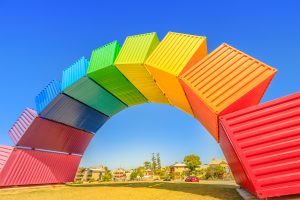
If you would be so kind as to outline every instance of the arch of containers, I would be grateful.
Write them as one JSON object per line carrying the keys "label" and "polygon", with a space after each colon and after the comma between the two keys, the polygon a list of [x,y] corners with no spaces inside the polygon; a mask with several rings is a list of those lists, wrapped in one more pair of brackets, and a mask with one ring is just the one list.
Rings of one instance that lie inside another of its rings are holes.
{"label": "arch of containers", "polygon": [[35,97],[36,111],[27,107],[9,131],[9,135],[16,147],[0,145],[0,187],[8,186],[59,183],[73,181],[82,156],[87,146],[97,131],[108,119],[129,106],[150,102],[172,105],[180,109],[198,120],[220,145],[238,184],[260,198],[286,195],[300,193],[300,92],[262,104],[259,103],[277,70],[227,44],[222,44],[208,55],[206,37],[170,32],[160,42],[155,32],[127,37],[122,47],[118,42],[114,41],[94,50],[89,60],[82,57],[63,71],[61,82],[53,80]]}

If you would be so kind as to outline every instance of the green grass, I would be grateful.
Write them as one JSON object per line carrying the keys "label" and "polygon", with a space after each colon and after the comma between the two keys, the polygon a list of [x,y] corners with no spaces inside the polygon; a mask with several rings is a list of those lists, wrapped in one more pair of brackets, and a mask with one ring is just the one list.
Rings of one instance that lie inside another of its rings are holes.
{"label": "green grass", "polygon": [[194,200],[216,200],[220,199],[233,200],[241,200],[241,199],[235,189],[236,185],[222,182],[188,183],[153,182],[144,182],[132,183],[114,183],[79,186],[53,186],[41,187],[8,189],[0,190],[0,199],[11,200],[19,199],[20,200],[84,200],[82,199],[103,200],[166,200],[170,199],[175,200],[181,200],[185,199]]}

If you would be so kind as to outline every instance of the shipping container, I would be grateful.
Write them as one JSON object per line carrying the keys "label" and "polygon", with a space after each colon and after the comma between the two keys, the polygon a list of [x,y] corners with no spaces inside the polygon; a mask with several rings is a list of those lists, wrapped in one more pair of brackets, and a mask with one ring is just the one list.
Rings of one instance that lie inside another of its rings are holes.
{"label": "shipping container", "polygon": [[260,198],[264,198],[294,194],[300,194],[300,92],[265,103],[244,109],[225,115],[220,116],[220,145],[228,161],[237,183],[256,195]]}
{"label": "shipping container", "polygon": [[159,44],[159,40],[155,32],[131,36],[127,37],[114,64],[133,85],[151,102],[162,103],[167,104],[169,103],[167,99],[161,90],[155,82],[154,79],[145,67],[144,64],[146,60],[153,51],[157,46]]}
{"label": "shipping container", "polygon": [[117,41],[115,41],[94,50],[91,56],[87,74],[88,76],[115,96],[128,106],[132,106],[137,104],[141,104],[147,102],[147,100],[133,84],[118,70],[114,64],[114,62],[119,52],[121,47]]}
{"label": "shipping container", "polygon": [[36,96],[35,101],[36,108],[38,113],[40,113],[48,104],[50,102],[61,92],[61,85],[57,80],[53,80],[39,93],[40,94]]}
{"label": "shipping container", "polygon": [[[94,133],[107,121],[109,117],[86,105],[64,94],[60,93],[60,91],[52,90],[54,82],[56,85],[57,83],[53,81],[36,97],[37,106],[36,104],[36,108],[43,107],[39,104],[41,101],[44,108],[39,114],[40,117],[62,123],[73,127],[79,129]],[[56,96],[54,99],[51,97]]]}
{"label": "shipping container", "polygon": [[277,71],[273,68],[257,60],[234,48],[226,44],[223,44],[203,59],[197,63],[185,72],[180,75],[181,82],[193,110],[195,116],[206,128],[217,141],[218,139],[218,117],[219,115],[228,113],[254,105],[258,104]]}
{"label": "shipping container", "polygon": [[0,176],[2,171],[2,170],[4,167],[11,154],[12,153],[14,148],[10,146],[0,145]]}
{"label": "shipping container", "polygon": [[35,110],[30,109],[26,108],[10,130],[8,134],[16,146],[19,146],[32,148],[48,150],[78,154],[82,155],[87,147],[92,138],[93,138],[94,134],[83,131],[60,123],[40,118]]}
{"label": "shipping container", "polygon": [[68,68],[63,71],[62,80],[62,89],[63,93],[91,107],[100,112],[101,112],[110,117],[119,112],[127,107],[125,104],[110,93],[88,77],[87,78],[88,60],[83,57]]}
{"label": "shipping container", "polygon": [[179,81],[179,77],[180,73],[185,71],[198,61],[202,59],[207,53],[206,38],[201,36],[196,36],[171,32],[169,32],[162,41],[145,62],[146,67],[152,75],[156,81],[158,85],[169,99],[170,103],[191,115],[193,115],[193,113],[183,89]]}
{"label": "shipping container", "polygon": [[73,181],[81,159],[81,156],[63,154],[33,150],[19,149],[0,145],[0,157],[4,156],[9,155],[4,162],[2,170],[0,172],[0,187],[16,186],[23,185],[55,184],[69,182]]}

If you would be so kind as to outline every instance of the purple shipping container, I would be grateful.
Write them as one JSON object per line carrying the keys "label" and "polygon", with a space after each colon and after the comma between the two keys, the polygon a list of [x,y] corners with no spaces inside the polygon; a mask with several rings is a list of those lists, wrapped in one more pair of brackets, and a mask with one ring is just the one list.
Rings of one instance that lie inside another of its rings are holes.
{"label": "purple shipping container", "polygon": [[30,109],[26,108],[10,130],[9,135],[15,145],[20,146],[34,148],[56,151],[78,154],[83,154],[86,148],[93,136],[93,134],[63,124],[40,118],[35,110]]}

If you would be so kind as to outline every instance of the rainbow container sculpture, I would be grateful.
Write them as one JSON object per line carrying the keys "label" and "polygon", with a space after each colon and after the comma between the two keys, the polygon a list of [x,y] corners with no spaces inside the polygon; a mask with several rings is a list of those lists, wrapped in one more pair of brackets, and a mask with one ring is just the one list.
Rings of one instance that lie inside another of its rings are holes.
{"label": "rainbow container sculpture", "polygon": [[[179,33],[169,32],[160,43],[156,33],[149,33],[126,37],[123,47],[116,41],[107,44],[93,51],[89,62],[84,57],[78,60],[63,72],[62,79],[62,87],[58,81],[51,82],[36,98],[37,111],[26,109],[8,133],[17,147],[0,146],[0,186],[29,185],[67,182],[73,180],[82,155],[93,135],[109,118],[129,106],[150,102],[169,104],[178,108],[196,118],[220,144],[227,159],[236,181],[242,187],[260,198],[265,198],[300,193],[300,97],[298,93],[263,104],[259,103],[277,71],[277,70],[227,44],[223,44],[211,53],[207,54],[206,37]],[[35,150],[39,148],[58,152],[47,152]],[[25,147],[33,149],[20,149]]]}

